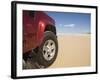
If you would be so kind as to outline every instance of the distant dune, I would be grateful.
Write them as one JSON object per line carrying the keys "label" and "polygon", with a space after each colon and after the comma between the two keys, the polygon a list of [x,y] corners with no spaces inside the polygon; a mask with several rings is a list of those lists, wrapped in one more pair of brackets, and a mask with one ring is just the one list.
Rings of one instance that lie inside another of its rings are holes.
{"label": "distant dune", "polygon": [[91,35],[91,33],[58,33],[57,36],[65,36],[69,35],[67,36],[72,35],[72,36],[76,35],[79,36],[77,35],[86,36]]}
{"label": "distant dune", "polygon": [[49,67],[52,68],[56,68],[60,67],[58,68],[62,67],[60,68],[65,67],[75,67],[86,66],[90,66],[91,61],[90,63],[91,56],[90,58],[91,54],[90,55],[91,51],[90,53],[91,50],[90,49],[91,47],[90,34],[65,34],[67,35],[63,34],[59,35],[61,34],[58,35],[58,40],[59,48],[58,55],[56,61],[53,63],[54,64]]}

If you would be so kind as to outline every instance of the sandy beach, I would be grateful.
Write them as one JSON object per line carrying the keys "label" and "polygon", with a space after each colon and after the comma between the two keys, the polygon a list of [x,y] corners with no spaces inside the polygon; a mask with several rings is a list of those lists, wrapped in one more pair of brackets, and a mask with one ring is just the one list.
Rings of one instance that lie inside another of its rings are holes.
{"label": "sandy beach", "polygon": [[90,38],[90,34],[78,34],[74,35],[76,34],[72,35],[68,34],[69,35],[59,35],[58,38],[58,42],[59,46],[57,59],[56,60],[49,68],[56,68],[71,67],[78,67],[85,66],[89,66],[91,62],[90,63],[91,59],[90,61],[91,57],[90,58],[91,54],[90,53],[91,49],[90,51],[91,45],[90,45],[91,43]]}

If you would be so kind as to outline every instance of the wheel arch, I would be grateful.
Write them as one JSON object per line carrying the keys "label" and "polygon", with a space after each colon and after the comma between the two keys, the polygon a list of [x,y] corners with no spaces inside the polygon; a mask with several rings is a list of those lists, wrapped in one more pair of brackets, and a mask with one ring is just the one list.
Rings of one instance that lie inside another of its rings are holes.
{"label": "wheel arch", "polygon": [[46,25],[45,30],[44,28],[44,32],[47,31],[52,31],[56,36],[56,27],[53,25]]}

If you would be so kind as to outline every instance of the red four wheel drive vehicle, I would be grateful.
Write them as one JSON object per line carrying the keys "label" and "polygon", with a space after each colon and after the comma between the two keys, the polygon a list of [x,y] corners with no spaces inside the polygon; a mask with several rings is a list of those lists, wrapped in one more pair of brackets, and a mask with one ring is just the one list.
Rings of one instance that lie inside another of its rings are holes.
{"label": "red four wheel drive vehicle", "polygon": [[[23,10],[23,56],[26,56],[31,50],[31,53],[36,55],[37,61],[39,64],[45,67],[47,67],[51,65],[55,60],[57,56],[58,50],[58,43],[56,33],[55,21],[49,16],[44,12],[42,11],[35,11],[27,10]],[[27,61],[26,57],[23,57],[24,61]]]}

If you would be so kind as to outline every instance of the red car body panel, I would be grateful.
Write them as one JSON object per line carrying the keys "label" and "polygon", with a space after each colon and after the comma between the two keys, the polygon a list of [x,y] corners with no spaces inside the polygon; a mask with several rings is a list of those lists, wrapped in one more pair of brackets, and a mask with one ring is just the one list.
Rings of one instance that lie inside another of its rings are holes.
{"label": "red car body panel", "polygon": [[35,11],[23,10],[23,53],[27,53],[26,52],[33,49],[37,47],[41,44],[43,38],[43,34],[45,29],[47,26],[48,25],[55,25],[55,21],[44,12],[42,11]]}

